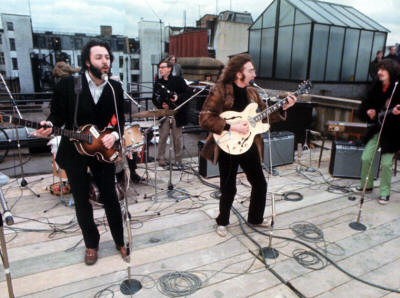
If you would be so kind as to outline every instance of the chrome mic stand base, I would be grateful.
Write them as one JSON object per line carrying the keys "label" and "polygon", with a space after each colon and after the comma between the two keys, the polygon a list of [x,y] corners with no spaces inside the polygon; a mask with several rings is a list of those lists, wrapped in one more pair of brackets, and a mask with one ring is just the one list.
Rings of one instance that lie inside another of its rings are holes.
{"label": "chrome mic stand base", "polygon": [[364,231],[368,228],[365,225],[357,221],[355,222],[351,222],[349,225],[349,227],[355,230],[360,231]]}
{"label": "chrome mic stand base", "polygon": [[142,287],[141,283],[137,280],[133,279],[126,279],[121,283],[120,288],[121,293],[125,295],[133,295],[139,291]]}
{"label": "chrome mic stand base", "polygon": [[271,247],[264,247],[260,249],[260,252],[261,256],[262,256],[269,259],[275,259],[279,257],[279,251]]}

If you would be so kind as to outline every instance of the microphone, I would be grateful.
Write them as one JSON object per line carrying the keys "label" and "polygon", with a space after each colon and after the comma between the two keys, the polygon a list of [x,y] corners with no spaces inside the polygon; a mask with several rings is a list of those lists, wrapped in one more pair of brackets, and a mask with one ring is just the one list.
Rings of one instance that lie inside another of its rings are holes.
{"label": "microphone", "polygon": [[104,81],[108,81],[108,74],[105,73],[101,75],[101,79]]}
{"label": "microphone", "polygon": [[12,215],[7,205],[7,203],[3,194],[2,190],[0,188],[0,203],[4,212],[4,216],[6,224],[8,225],[12,225],[14,224],[14,220]]}
{"label": "microphone", "polygon": [[256,84],[254,80],[252,80],[248,83],[252,86],[260,89],[264,89],[262,88]]}

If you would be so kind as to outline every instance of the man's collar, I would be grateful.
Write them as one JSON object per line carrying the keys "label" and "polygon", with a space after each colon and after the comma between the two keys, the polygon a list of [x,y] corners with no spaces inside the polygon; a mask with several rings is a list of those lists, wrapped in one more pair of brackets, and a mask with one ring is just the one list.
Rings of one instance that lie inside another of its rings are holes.
{"label": "man's collar", "polygon": [[86,78],[88,82],[88,84],[92,84],[97,87],[102,87],[108,82],[104,81],[101,85],[98,86],[92,79],[90,75],[88,70],[86,70],[85,73]]}

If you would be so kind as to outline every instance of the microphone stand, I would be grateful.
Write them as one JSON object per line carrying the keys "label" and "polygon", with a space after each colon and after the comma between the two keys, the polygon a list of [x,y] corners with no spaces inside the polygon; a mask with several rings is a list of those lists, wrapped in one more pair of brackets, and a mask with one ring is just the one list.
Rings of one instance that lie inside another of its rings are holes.
{"label": "microphone stand", "polygon": [[[362,209],[364,203],[364,199],[366,191],[367,186],[369,181],[369,177],[372,170],[373,165],[375,158],[379,145],[381,136],[388,112],[394,93],[397,89],[398,81],[396,81],[390,98],[386,109],[380,130],[378,135],[378,139],[375,147],[374,152],[368,171],[365,182],[364,181],[363,189],[361,194],[360,203],[359,209],[356,221],[349,224],[350,228],[351,228],[358,231],[364,231],[368,228],[365,225],[360,222],[361,215]],[[376,117],[378,116],[377,114]]]}
{"label": "microphone stand", "polygon": [[[174,186],[172,183],[172,151],[171,140],[173,124],[173,116],[168,116],[169,126],[169,137],[170,141],[169,146],[169,171],[168,192],[168,196],[171,198],[174,190]],[[172,110],[176,113],[173,114],[175,114],[185,105],[206,89],[207,85],[201,89],[201,90],[197,92],[182,103]],[[188,198],[186,196],[182,198],[176,198],[177,202],[183,199]],[[159,121],[160,122],[165,120],[167,116],[163,116]],[[184,190],[178,190],[181,192],[187,195],[187,192]]]}
{"label": "microphone stand", "polygon": [[13,290],[11,274],[10,273],[8,257],[6,245],[6,242],[3,227],[3,218],[1,212],[0,213],[0,244],[1,248],[4,271],[5,276],[8,290],[9,298],[15,298]]}
{"label": "microphone stand", "polygon": [[125,220],[126,224],[128,237],[127,252],[127,257],[123,260],[129,264],[127,268],[128,272],[128,278],[121,283],[120,288],[121,292],[126,295],[132,295],[139,291],[142,287],[140,281],[131,278],[131,273],[130,252],[132,248],[133,244],[130,215],[129,214],[128,204],[127,191],[129,187],[129,183],[130,177],[129,168],[125,159],[124,141],[122,131],[120,125],[117,105],[115,93],[113,86],[109,82],[107,74],[103,74],[101,79],[105,80],[110,87],[113,95],[114,105],[117,124],[121,144],[121,148],[120,153],[123,161],[123,165],[125,174],[125,178],[127,181],[125,185],[124,195]]}
{"label": "microphone stand", "polygon": [[[37,193],[29,186],[27,180],[26,182],[23,166],[20,142],[18,127],[15,125],[16,138],[17,142],[17,148],[20,166],[21,172],[21,177],[22,179],[20,185],[22,187],[24,187],[31,191],[36,197],[40,197],[41,196]],[[13,112],[15,112],[16,111],[20,119],[24,119],[21,114],[15,101],[1,73],[0,72],[0,77],[3,83],[10,98],[10,101],[13,107]],[[29,135],[28,129],[25,127],[26,134]],[[43,178],[39,179],[43,181]]]}
{"label": "microphone stand", "polygon": [[[260,252],[261,256],[262,256],[269,259],[274,259],[278,258],[279,254],[279,251],[272,247],[273,232],[275,221],[275,195],[271,193],[271,223],[270,221],[271,230],[269,231],[268,240],[268,246],[260,248]],[[269,129],[267,133],[268,136],[268,140],[270,148],[269,153],[269,162],[270,171],[271,175],[273,173],[272,158],[272,146],[270,134],[270,130]],[[250,84],[257,88],[263,91],[263,92],[265,99],[268,99],[269,97],[263,88],[259,87],[253,80]],[[269,123],[269,117],[267,113],[267,123]],[[266,103],[268,107],[268,100],[266,100]],[[268,177],[268,183],[269,181],[269,175]]]}

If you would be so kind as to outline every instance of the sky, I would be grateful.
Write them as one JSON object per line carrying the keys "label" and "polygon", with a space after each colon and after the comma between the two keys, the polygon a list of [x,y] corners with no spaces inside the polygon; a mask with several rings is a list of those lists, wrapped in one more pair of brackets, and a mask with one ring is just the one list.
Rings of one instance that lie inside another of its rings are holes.
{"label": "sky", "polygon": [[[183,26],[186,13],[186,26],[194,26],[199,17],[207,13],[214,14],[225,10],[244,11],[251,12],[254,21],[273,0],[204,0],[200,1],[186,0],[0,0],[0,13],[7,13],[31,15],[34,31],[44,31],[99,34],[101,25],[112,25],[114,34],[120,34],[134,37],[138,37],[138,22],[142,19],[148,21],[162,21],[164,25]],[[400,19],[396,12],[400,11],[400,0],[384,0],[384,5],[377,5],[377,2],[369,0],[331,0],[327,2],[352,6],[376,21],[391,31],[388,36],[387,45],[391,45],[400,42]]]}

